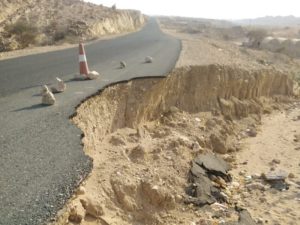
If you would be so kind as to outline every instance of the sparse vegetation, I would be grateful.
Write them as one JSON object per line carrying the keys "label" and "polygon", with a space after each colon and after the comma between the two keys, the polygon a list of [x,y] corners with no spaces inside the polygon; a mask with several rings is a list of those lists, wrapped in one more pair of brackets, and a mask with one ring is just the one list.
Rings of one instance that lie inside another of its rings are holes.
{"label": "sparse vegetation", "polygon": [[259,48],[261,43],[264,38],[268,36],[268,31],[266,29],[260,28],[256,28],[251,30],[250,30],[247,35],[247,36],[249,39],[250,47]]}
{"label": "sparse vegetation", "polygon": [[37,35],[38,35],[38,28],[32,24],[27,23],[29,22],[23,21],[17,21],[17,22],[7,25],[4,29],[8,36],[10,36],[15,35],[17,40],[20,44],[20,47],[23,48],[27,47],[32,44],[35,44]]}
{"label": "sparse vegetation", "polygon": [[268,34],[267,30],[266,30],[262,28],[257,28],[255,29],[254,29],[248,32],[247,36],[250,38],[255,39],[257,40],[262,39],[268,35]]}
{"label": "sparse vegetation", "polygon": [[230,41],[235,41],[245,37],[246,33],[243,27],[235,25],[229,22],[220,20],[205,19],[195,18],[173,17],[166,17],[160,16],[159,20],[162,26],[168,29],[176,30],[181,33],[193,34],[197,36],[211,37],[223,40]]}
{"label": "sparse vegetation", "polygon": [[[48,45],[78,42],[78,38],[82,38],[85,40],[91,40],[100,36],[109,34],[120,33],[125,31],[133,31],[143,25],[144,20],[141,16],[140,12],[132,10],[118,10],[115,5],[111,7],[98,6],[92,3],[87,3],[81,0],[33,0],[27,1],[15,0],[13,1],[5,0],[0,2],[0,52],[21,49],[30,46],[43,46]],[[131,19],[134,20],[134,24],[126,22]]]}

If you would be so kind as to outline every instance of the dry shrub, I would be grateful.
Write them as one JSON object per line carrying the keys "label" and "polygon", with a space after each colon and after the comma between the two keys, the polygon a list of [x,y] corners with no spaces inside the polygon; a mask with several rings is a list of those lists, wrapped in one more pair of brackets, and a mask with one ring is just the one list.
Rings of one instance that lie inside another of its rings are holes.
{"label": "dry shrub", "polygon": [[248,38],[256,40],[261,40],[268,36],[268,31],[262,28],[257,28],[255,29],[254,29],[248,32],[247,37],[248,35]]}
{"label": "dry shrub", "polygon": [[27,23],[29,22],[23,21],[18,21],[14,23],[6,26],[5,28],[5,32],[10,36],[14,35],[16,36],[16,40],[20,43],[21,47],[23,48],[27,47],[32,44],[35,44],[37,35],[38,35],[38,28],[32,24]]}
{"label": "dry shrub", "polygon": [[55,42],[56,42],[64,39],[67,33],[65,32],[67,31],[57,31],[54,33],[53,40]]}
{"label": "dry shrub", "polygon": [[54,30],[53,41],[55,42],[65,39],[68,34],[68,29],[70,28],[66,25],[59,25],[61,26],[56,26],[56,29]]}

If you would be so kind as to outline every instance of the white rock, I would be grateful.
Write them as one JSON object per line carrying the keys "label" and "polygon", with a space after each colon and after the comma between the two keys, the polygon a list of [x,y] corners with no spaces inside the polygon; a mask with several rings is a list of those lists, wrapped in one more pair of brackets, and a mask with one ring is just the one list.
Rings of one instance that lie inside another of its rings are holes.
{"label": "white rock", "polygon": [[63,80],[59,79],[61,78],[56,77],[57,83],[56,85],[51,87],[52,92],[55,93],[60,93],[65,91],[66,89],[66,85]]}
{"label": "white rock", "polygon": [[90,71],[88,75],[87,76],[88,79],[94,80],[99,78],[100,76],[98,72],[94,71]]}
{"label": "white rock", "polygon": [[152,188],[152,190],[158,190],[159,189],[158,185],[154,185]]}
{"label": "white rock", "polygon": [[197,117],[196,116],[195,121],[200,122],[201,122],[201,119]]}
{"label": "white rock", "polygon": [[45,89],[45,91],[42,96],[42,104],[47,105],[51,105],[55,104],[56,100],[52,92],[51,93],[49,89],[45,84],[43,88]]}
{"label": "white rock", "polygon": [[247,183],[251,183],[252,181],[253,180],[251,175],[246,175],[244,178],[245,182]]}
{"label": "white rock", "polygon": [[145,59],[145,63],[152,63],[153,62],[153,58],[151,56],[147,56]]}

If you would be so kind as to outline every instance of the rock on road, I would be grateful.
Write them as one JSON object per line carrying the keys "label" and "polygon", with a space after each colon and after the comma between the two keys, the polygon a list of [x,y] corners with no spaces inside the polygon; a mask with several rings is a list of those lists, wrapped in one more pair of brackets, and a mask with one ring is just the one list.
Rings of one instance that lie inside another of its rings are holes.
{"label": "rock on road", "polygon": [[[165,76],[173,68],[180,53],[181,45],[179,41],[161,32],[157,23],[154,19],[150,19],[143,29],[135,33],[129,34],[115,39],[98,41],[88,44],[85,48],[90,69],[101,73],[102,79],[91,81],[72,81],[73,76],[78,72],[78,49],[74,48],[46,53],[33,55],[0,61],[0,198],[0,225],[40,225],[48,222],[64,204],[80,181],[88,174],[92,167],[91,159],[86,156],[82,149],[81,138],[82,132],[69,121],[69,116],[73,114],[77,105],[88,96],[110,84],[139,77],[156,76]],[[50,107],[43,107],[39,104],[41,100],[40,91],[40,85],[53,82],[57,76],[66,80],[68,86],[66,92],[56,95],[57,104]],[[149,55],[153,57],[154,63],[144,64],[144,58]],[[119,69],[119,64],[123,59],[127,65],[125,69]]]}

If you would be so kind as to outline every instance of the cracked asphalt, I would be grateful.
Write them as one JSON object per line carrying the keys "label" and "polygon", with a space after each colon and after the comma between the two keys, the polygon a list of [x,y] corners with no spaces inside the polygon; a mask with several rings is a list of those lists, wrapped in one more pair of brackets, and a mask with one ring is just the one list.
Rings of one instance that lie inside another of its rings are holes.
{"label": "cracked asphalt", "polygon": [[[155,19],[150,19],[143,29],[135,33],[109,40],[102,40],[87,44],[85,48],[90,69],[98,71],[101,75],[101,79],[92,81],[73,81],[72,79],[78,71],[78,48],[73,48],[0,61],[0,204],[0,225],[39,225],[48,223],[63,206],[80,182],[85,178],[92,168],[92,160],[84,154],[81,139],[82,132],[70,122],[69,118],[75,111],[75,107],[82,101],[89,96],[111,84],[132,79],[153,76],[166,76],[174,67],[181,49],[181,42],[161,32]],[[57,102],[54,106],[47,107],[41,106],[40,85],[52,83],[57,76],[65,80],[67,84],[67,89],[64,93],[55,95]],[[154,62],[150,64],[142,63],[147,55],[154,57]],[[118,69],[120,60],[125,61],[128,66],[124,69]]]}

